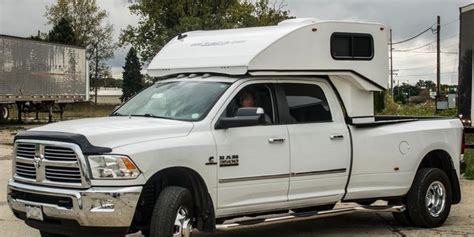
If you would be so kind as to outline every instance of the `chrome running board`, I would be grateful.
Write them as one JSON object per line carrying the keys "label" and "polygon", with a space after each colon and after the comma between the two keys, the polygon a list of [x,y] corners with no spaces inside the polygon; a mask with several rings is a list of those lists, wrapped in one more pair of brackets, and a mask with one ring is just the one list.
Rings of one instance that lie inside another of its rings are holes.
{"label": "chrome running board", "polygon": [[334,209],[330,210],[309,212],[299,213],[291,213],[279,215],[274,215],[268,218],[262,217],[258,217],[247,219],[240,221],[232,221],[232,220],[228,223],[216,225],[216,230],[226,230],[234,228],[259,225],[264,224],[269,224],[285,222],[298,221],[329,217],[352,213],[357,212],[402,212],[406,210],[405,205],[396,205],[394,206],[360,206],[341,208]]}

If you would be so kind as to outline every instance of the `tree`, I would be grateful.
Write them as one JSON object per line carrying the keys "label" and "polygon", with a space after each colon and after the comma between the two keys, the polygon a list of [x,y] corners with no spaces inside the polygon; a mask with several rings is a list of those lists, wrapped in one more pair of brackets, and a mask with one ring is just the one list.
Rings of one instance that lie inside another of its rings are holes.
{"label": "tree", "polygon": [[429,80],[423,81],[425,80],[419,80],[416,84],[415,86],[421,89],[427,89],[428,91],[432,90],[430,91],[436,91],[436,85],[433,81]]}
{"label": "tree", "polygon": [[401,103],[406,104],[408,101],[409,97],[413,96],[417,96],[419,95],[421,90],[420,88],[406,83],[402,83],[402,85],[395,86],[394,89],[394,100]]}
{"label": "tree", "polygon": [[60,43],[69,44],[73,45],[76,44],[76,39],[74,31],[72,27],[69,19],[65,17],[62,17],[59,21],[48,34],[48,41],[53,42]]}
{"label": "tree", "polygon": [[383,111],[385,109],[385,105],[384,100],[385,100],[385,96],[387,92],[386,90],[382,91],[373,92],[374,100],[374,109],[375,113],[379,113]]}
{"label": "tree", "polygon": [[129,99],[140,91],[143,87],[143,77],[141,73],[141,67],[140,62],[135,49],[131,47],[126,57],[126,61],[124,66],[123,77],[123,86],[122,88],[123,94],[121,98],[122,102]]}
{"label": "tree", "polygon": [[[100,70],[107,70],[105,63],[106,59],[113,57],[113,52],[116,46],[112,38],[113,26],[107,20],[108,15],[106,11],[99,8],[96,3],[96,0],[57,0],[56,4],[46,7],[46,11],[45,16],[48,20],[48,24],[55,26],[59,24],[62,19],[67,19],[71,24],[72,29],[74,33],[76,44],[86,47],[87,58],[89,62],[89,66],[91,74],[95,80],[99,80],[99,76],[105,72]],[[95,85],[99,84],[91,80],[91,84]],[[95,87],[95,91],[97,92],[97,87]]]}
{"label": "tree", "polygon": [[132,13],[141,16],[137,26],[128,26],[121,32],[120,39],[120,45],[124,46],[129,44],[134,46],[139,54],[144,63],[149,62],[162,47],[170,40],[178,34],[183,32],[195,30],[209,30],[227,28],[233,28],[246,27],[276,24],[282,20],[290,18],[288,11],[282,10],[284,4],[275,5],[270,6],[268,0],[257,0],[254,4],[250,1],[230,0],[219,0],[209,1],[205,0],[185,1],[163,0],[140,0],[133,3],[129,8]]}

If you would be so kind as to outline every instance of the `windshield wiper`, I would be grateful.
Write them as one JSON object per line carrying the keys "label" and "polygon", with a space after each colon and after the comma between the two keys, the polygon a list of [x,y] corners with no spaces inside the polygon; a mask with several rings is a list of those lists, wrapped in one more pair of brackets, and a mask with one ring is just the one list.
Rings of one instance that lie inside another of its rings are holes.
{"label": "windshield wiper", "polygon": [[147,113],[143,114],[132,114],[128,116],[145,117],[158,118],[165,119],[169,119],[171,118],[161,116],[157,116],[151,113]]}
{"label": "windshield wiper", "polygon": [[111,115],[113,116],[124,116],[126,115],[116,112]]}

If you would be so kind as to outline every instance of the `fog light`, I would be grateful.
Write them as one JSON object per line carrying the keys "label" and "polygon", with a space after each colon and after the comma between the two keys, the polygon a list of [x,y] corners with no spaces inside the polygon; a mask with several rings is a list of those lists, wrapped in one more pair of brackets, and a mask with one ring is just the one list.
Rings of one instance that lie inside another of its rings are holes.
{"label": "fog light", "polygon": [[91,211],[92,212],[113,212],[114,210],[114,206],[113,199],[94,199],[92,204]]}

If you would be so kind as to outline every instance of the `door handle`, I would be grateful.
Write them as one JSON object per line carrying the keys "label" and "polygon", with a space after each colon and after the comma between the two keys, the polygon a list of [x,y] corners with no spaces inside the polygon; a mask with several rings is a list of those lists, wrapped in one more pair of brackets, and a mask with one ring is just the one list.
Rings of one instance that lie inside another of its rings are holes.
{"label": "door handle", "polygon": [[330,138],[332,140],[340,140],[344,138],[344,136],[342,135],[331,135]]}
{"label": "door handle", "polygon": [[284,143],[285,139],[286,138],[270,138],[269,137],[268,142],[272,144]]}

